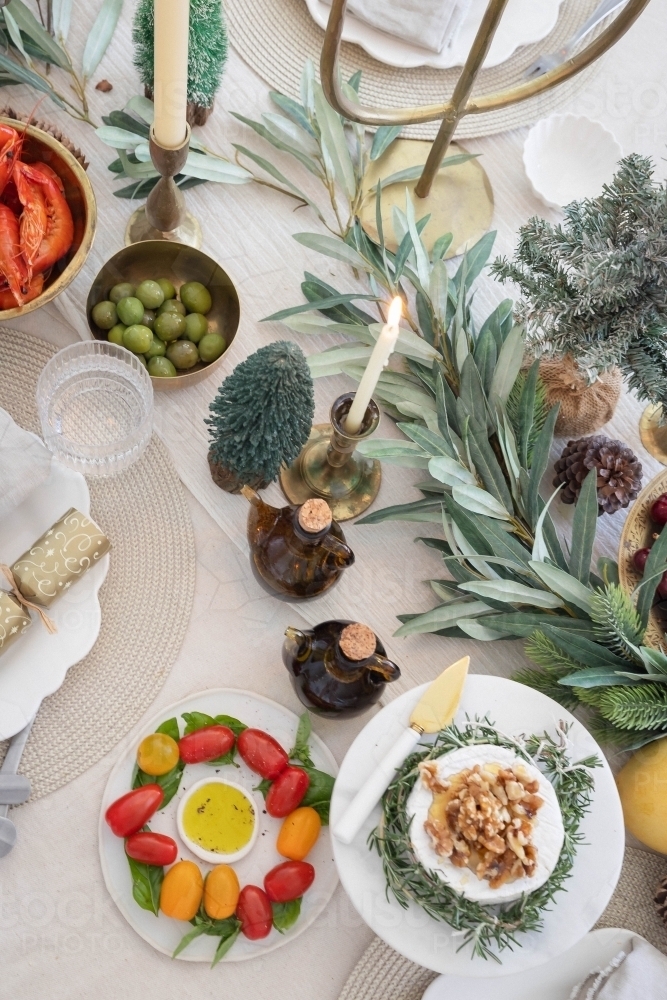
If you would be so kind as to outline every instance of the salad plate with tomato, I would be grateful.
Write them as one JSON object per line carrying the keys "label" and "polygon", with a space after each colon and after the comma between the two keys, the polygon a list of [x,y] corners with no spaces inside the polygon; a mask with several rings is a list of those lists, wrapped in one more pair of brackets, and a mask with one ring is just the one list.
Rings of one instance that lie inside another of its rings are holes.
{"label": "salad plate with tomato", "polygon": [[304,931],[327,905],[338,882],[328,827],[329,807],[337,766],[325,744],[311,730],[307,712],[299,718],[285,707],[253,693],[230,688],[205,691],[162,710],[127,739],[127,748],[110,775],[103,798],[99,827],[100,858],[106,885],[117,907],[136,932],[157,950],[176,959],[210,963],[246,960],[276,949]]}

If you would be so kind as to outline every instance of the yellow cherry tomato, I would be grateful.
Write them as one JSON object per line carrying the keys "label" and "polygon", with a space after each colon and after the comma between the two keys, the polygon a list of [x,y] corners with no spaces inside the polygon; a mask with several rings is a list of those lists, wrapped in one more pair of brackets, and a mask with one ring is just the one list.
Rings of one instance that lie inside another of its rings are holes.
{"label": "yellow cherry tomato", "polygon": [[173,865],[166,873],[161,887],[160,898],[160,907],[166,916],[183,921],[189,921],[196,915],[201,904],[204,888],[204,882],[200,869],[194,862],[183,860]]}
{"label": "yellow cherry tomato", "polygon": [[159,776],[167,773],[172,770],[179,760],[179,750],[177,742],[168,735],[161,733],[153,733],[142,740],[137,751],[137,762],[140,769],[151,776]]}
{"label": "yellow cherry tomato", "polygon": [[297,808],[285,818],[280,831],[277,842],[278,853],[291,860],[300,861],[306,857],[318,839],[321,827],[321,820],[319,815],[313,807],[306,806]]}
{"label": "yellow cherry tomato", "polygon": [[204,907],[208,916],[215,920],[223,920],[233,915],[236,909],[240,893],[240,885],[236,872],[230,866],[222,864],[215,867],[207,876],[204,889]]}

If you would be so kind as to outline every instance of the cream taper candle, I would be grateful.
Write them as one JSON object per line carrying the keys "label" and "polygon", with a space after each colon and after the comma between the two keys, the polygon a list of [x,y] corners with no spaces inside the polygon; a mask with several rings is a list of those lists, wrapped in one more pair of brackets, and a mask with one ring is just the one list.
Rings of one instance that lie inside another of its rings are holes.
{"label": "cream taper candle", "polygon": [[374,347],[367,366],[353,400],[345,422],[345,430],[351,434],[356,434],[360,429],[367,409],[383,369],[387,364],[389,358],[395,347],[399,332],[399,324],[402,308],[402,302],[400,297],[395,297],[392,301],[389,309],[387,322],[382,329]]}
{"label": "cream taper candle", "polygon": [[155,106],[154,129],[155,140],[159,145],[169,149],[177,149],[183,145],[186,135],[189,17],[189,0],[154,0],[154,100]]}

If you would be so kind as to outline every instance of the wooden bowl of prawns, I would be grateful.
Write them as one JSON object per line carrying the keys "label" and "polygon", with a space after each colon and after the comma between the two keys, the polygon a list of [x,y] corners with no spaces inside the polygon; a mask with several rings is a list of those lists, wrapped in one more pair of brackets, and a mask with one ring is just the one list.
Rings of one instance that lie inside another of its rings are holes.
{"label": "wooden bowl of prawns", "polygon": [[0,115],[0,322],[37,309],[58,296],[71,282],[81,269],[92,246],[96,224],[96,204],[92,186],[83,167],[70,151],[53,136],[43,130]]}

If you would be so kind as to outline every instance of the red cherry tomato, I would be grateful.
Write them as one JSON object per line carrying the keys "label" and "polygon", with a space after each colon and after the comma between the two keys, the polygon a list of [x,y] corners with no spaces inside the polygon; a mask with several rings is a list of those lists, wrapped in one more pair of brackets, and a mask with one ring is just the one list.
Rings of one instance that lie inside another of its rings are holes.
{"label": "red cherry tomato", "polygon": [[239,753],[246,764],[263,778],[274,781],[288,765],[288,755],[276,740],[270,735],[258,729],[246,729],[238,736],[237,745]]}
{"label": "red cherry tomato", "polygon": [[667,523],[667,494],[663,494],[652,504],[650,511],[650,515],[653,521],[659,524],[663,525]]}
{"label": "red cherry tomato", "polygon": [[179,750],[181,759],[187,764],[192,764],[210,761],[222,756],[229,752],[234,744],[234,734],[228,727],[220,725],[215,725],[202,728],[185,736],[178,741]]}
{"label": "red cherry tomato", "polygon": [[264,878],[264,887],[267,895],[272,902],[280,903],[289,902],[302,896],[311,886],[315,877],[315,870],[312,865],[304,861],[286,861],[273,868]]}
{"label": "red cherry tomato", "polygon": [[146,864],[164,867],[174,863],[178,853],[177,843],[170,837],[152,832],[138,832],[128,838],[125,845],[125,849],[128,856],[135,860]]}
{"label": "red cherry tomato", "polygon": [[241,891],[235,913],[241,922],[241,932],[251,940],[261,939],[269,935],[273,924],[273,913],[270,900],[264,890],[257,886],[247,885]]}
{"label": "red cherry tomato", "polygon": [[126,838],[139,831],[148,821],[161,805],[164,797],[163,789],[157,783],[151,783],[131,791],[114,802],[106,811],[105,818],[113,833],[119,837]]}
{"label": "red cherry tomato", "polygon": [[650,553],[650,548],[643,548],[638,550],[634,553],[633,560],[634,566],[638,571],[643,573],[647,559]]}
{"label": "red cherry tomato", "polygon": [[310,783],[309,775],[301,768],[288,765],[271,785],[266,797],[266,808],[269,815],[276,818],[284,818],[292,812],[299,806],[307,791]]}

